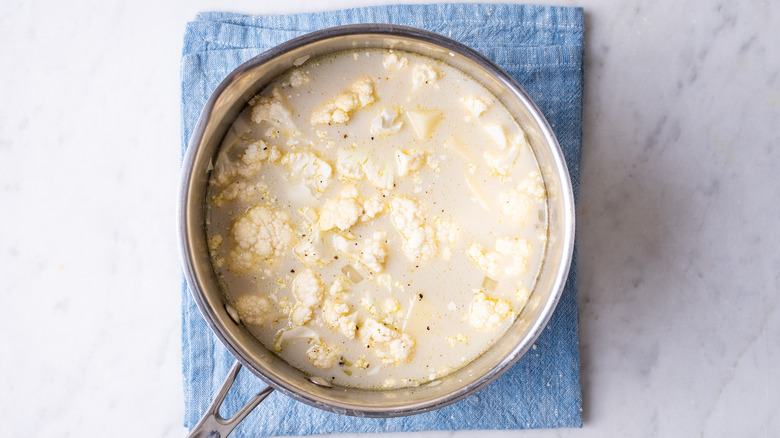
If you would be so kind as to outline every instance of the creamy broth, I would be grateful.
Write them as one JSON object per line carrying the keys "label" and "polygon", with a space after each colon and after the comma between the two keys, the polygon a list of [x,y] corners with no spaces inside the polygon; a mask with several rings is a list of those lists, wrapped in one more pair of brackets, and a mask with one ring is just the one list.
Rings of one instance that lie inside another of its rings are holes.
{"label": "creamy broth", "polygon": [[473,360],[492,345],[523,309],[539,271],[547,240],[546,194],[535,157],[520,126],[493,95],[461,71],[433,59],[401,51],[358,50],[311,60],[281,76],[254,98],[229,129],[213,166],[208,193],[206,231],[215,272],[244,324],[267,347],[295,367],[343,386],[370,388],[389,388],[419,384],[446,375]]}

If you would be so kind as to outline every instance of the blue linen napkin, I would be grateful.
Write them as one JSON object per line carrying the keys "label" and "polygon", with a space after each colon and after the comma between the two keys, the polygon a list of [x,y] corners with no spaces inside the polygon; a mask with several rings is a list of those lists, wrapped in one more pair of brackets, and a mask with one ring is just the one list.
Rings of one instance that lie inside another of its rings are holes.
{"label": "blue linen napkin", "polygon": [[[470,46],[493,60],[517,80],[536,102],[552,126],[564,151],[576,196],[578,190],[582,129],[584,30],[583,9],[518,5],[441,4],[370,7],[317,13],[269,16],[252,16],[220,12],[200,13],[186,28],[182,60],[182,152],[186,146],[200,112],[210,94],[227,74],[243,62],[282,42],[321,28],[352,23],[391,23],[418,27],[442,34]],[[407,417],[382,419],[349,417],[315,409],[275,391],[233,432],[235,437],[321,434],[335,432],[349,433],[476,429],[482,430],[569,427],[582,427],[578,340],[578,319],[575,261],[561,299],[548,325],[531,350],[511,369],[485,389],[457,403],[435,411]],[[209,329],[185,285],[182,296],[183,373],[185,402],[185,426],[192,428],[214,397],[234,360]],[[230,416],[265,385],[244,369],[223,406],[223,413]]]}

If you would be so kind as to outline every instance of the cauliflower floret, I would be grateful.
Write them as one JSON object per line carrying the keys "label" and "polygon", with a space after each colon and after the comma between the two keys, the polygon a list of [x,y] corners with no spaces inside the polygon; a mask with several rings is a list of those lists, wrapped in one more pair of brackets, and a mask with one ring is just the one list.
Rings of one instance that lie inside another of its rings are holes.
{"label": "cauliflower floret", "polygon": [[307,357],[315,367],[325,369],[333,367],[338,362],[340,351],[337,346],[324,343],[314,340],[310,340],[310,347],[306,352]]}
{"label": "cauliflower floret", "polygon": [[265,136],[269,138],[275,139],[279,139],[279,138],[281,134],[280,130],[275,127],[269,127],[265,132]]}
{"label": "cauliflower floret", "polygon": [[271,308],[271,304],[268,298],[249,294],[243,294],[235,301],[235,307],[239,315],[240,320],[247,324],[258,325],[264,325],[270,318]]}
{"label": "cauliflower floret", "polygon": [[340,235],[335,235],[333,239],[334,247],[345,254],[355,259],[373,271],[378,273],[382,272],[384,263],[386,256],[386,248],[385,248],[387,236],[386,232],[380,230],[376,230],[371,239],[365,239],[361,245],[356,242],[351,241]]}
{"label": "cauliflower floret", "polygon": [[394,173],[388,166],[376,163],[369,159],[363,163],[362,168],[367,179],[377,188],[381,190],[388,190],[394,188]]}
{"label": "cauliflower floret", "polygon": [[362,246],[358,246],[359,251],[358,260],[376,273],[382,272],[386,256],[386,248],[385,248],[387,236],[386,231],[378,230],[373,234],[372,239],[366,239]]}
{"label": "cauliflower floret", "polygon": [[295,146],[300,144],[301,143],[300,138],[303,132],[297,129],[293,129],[292,131],[288,131],[286,135],[287,135],[286,144],[288,146]]}
{"label": "cauliflower floret", "polygon": [[528,259],[533,249],[533,245],[525,239],[505,237],[503,237],[496,240],[495,247],[497,253],[510,260],[506,268],[506,274],[512,276],[521,275],[527,271],[528,265]]}
{"label": "cauliflower floret", "polygon": [[400,302],[396,299],[388,298],[384,301],[383,307],[383,311],[387,314],[393,313],[400,312],[401,310]]}
{"label": "cauliflower floret", "polygon": [[426,165],[432,170],[438,173],[441,169],[440,165],[440,161],[432,155],[428,155],[426,158]]}
{"label": "cauliflower floret", "polygon": [[360,356],[354,363],[353,365],[357,368],[361,369],[365,369],[369,368],[370,365],[364,356]]}
{"label": "cauliflower floret", "polygon": [[524,192],[538,199],[544,199],[546,196],[546,192],[544,182],[539,172],[534,170],[530,172],[530,174],[515,187],[515,190]]}
{"label": "cauliflower floret", "polygon": [[249,201],[253,199],[267,194],[267,186],[261,183],[249,184],[243,181],[235,181],[219,193],[211,198],[213,204],[217,207],[222,207],[224,203],[239,199],[243,201]]}
{"label": "cauliflower floret", "polygon": [[396,338],[399,337],[399,333],[394,330],[379,323],[375,319],[368,318],[360,331],[361,340],[363,340],[375,343],[384,343]]}
{"label": "cauliflower floret", "polygon": [[472,117],[477,118],[488,109],[489,105],[484,101],[474,96],[468,96],[460,99],[466,108],[470,115],[467,119],[468,120]]}
{"label": "cauliflower floret", "polygon": [[382,307],[384,314],[384,318],[382,318],[382,323],[392,326],[399,327],[399,326],[403,319],[404,315],[399,301],[395,299],[387,298]]}
{"label": "cauliflower floret", "polygon": [[517,310],[518,314],[524,309],[528,302],[531,293],[528,288],[523,286],[519,286],[515,293],[515,297],[518,302]]}
{"label": "cauliflower floret", "polygon": [[347,316],[350,312],[350,307],[346,303],[330,300],[324,303],[322,311],[323,319],[328,326],[333,330],[346,336],[347,338],[352,339],[355,337],[356,329],[356,322]]}
{"label": "cauliflower floret", "polygon": [[437,238],[441,246],[440,250],[444,259],[449,260],[452,254],[452,251],[450,245],[454,244],[459,238],[462,230],[455,222],[442,220],[439,216],[434,219],[436,227]]}
{"label": "cauliflower floret", "polygon": [[519,146],[512,144],[504,155],[486,151],[483,155],[489,167],[490,167],[489,174],[496,175],[504,177],[508,175],[509,169],[513,166],[516,159],[519,154]]}
{"label": "cauliflower floret", "polygon": [[310,81],[309,75],[299,69],[296,69],[290,74],[289,79],[289,83],[291,87],[296,88]]}
{"label": "cauliflower floret", "polygon": [[296,303],[290,318],[292,323],[297,326],[304,325],[311,319],[313,312],[313,308],[319,305],[323,298],[323,287],[321,281],[310,268],[297,274],[293,280],[292,285],[292,290],[296,299]]}
{"label": "cauliflower floret", "polygon": [[292,250],[306,266],[314,266],[323,263],[327,264],[331,260],[326,256],[327,250],[326,249],[320,233],[315,231],[309,231],[304,239],[297,245]]}
{"label": "cauliflower floret", "polygon": [[302,272],[298,273],[293,280],[292,285],[292,290],[297,302],[308,307],[314,307],[320,304],[323,297],[323,287],[321,281],[311,269],[307,269]]}
{"label": "cauliflower floret", "polygon": [[[259,124],[263,122],[269,122],[282,125],[292,125],[291,112],[289,108],[284,104],[283,98],[278,88],[274,88],[271,94],[263,96],[259,95],[250,100],[249,105],[252,106],[251,115],[251,119],[254,123]],[[289,128],[294,129],[292,126]]]}
{"label": "cauliflower floret", "polygon": [[483,155],[490,169],[489,174],[501,177],[506,177],[522,149],[531,148],[522,129],[518,135],[508,139],[502,126],[494,126],[490,128],[486,127],[489,133],[502,149],[506,149],[505,153],[499,152],[486,151]]}
{"label": "cauliflower floret", "polygon": [[399,70],[408,67],[408,59],[404,57],[400,56],[397,53],[391,52],[387,54],[383,62],[383,66],[389,71]]}
{"label": "cauliflower floret", "polygon": [[502,268],[507,276],[516,276],[521,275],[526,272],[528,265],[527,261],[529,256],[533,249],[533,245],[528,240],[512,237],[503,237],[496,240],[494,252],[486,252],[482,246],[476,243],[472,243],[468,249],[468,255],[477,265],[482,270],[492,278],[497,278],[500,274]]}
{"label": "cauliflower floret", "polygon": [[370,127],[370,132],[372,136],[389,135],[396,133],[403,127],[403,121],[398,120],[399,115],[397,111],[386,107],[381,109],[381,110],[372,121]]}
{"label": "cauliflower floret", "polygon": [[272,145],[269,150],[268,160],[269,162],[274,163],[280,159],[281,157],[281,153],[278,148],[278,147]]}
{"label": "cauliflower floret", "polygon": [[406,333],[402,334],[380,323],[373,319],[368,318],[360,330],[360,339],[372,346],[374,351],[384,365],[401,363],[408,360],[414,351],[415,343]]}
{"label": "cauliflower floret", "polygon": [[350,89],[337,95],[311,114],[311,124],[345,123],[349,120],[351,112],[357,109],[365,107],[375,101],[373,84],[369,78],[360,78],[351,85]]}
{"label": "cauliflower floret", "polygon": [[216,252],[219,249],[222,244],[224,239],[223,239],[222,235],[218,234],[216,234],[211,236],[208,240],[208,244],[209,250],[212,253]]}
{"label": "cauliflower floret", "polygon": [[359,180],[364,177],[363,166],[368,159],[368,157],[364,150],[356,148],[354,145],[346,148],[340,148],[336,153],[336,166],[342,180],[346,178],[348,179]]}
{"label": "cauliflower floret", "polygon": [[468,337],[462,333],[457,333],[457,334],[453,336],[449,336],[445,339],[450,345],[454,347],[457,343],[466,343],[470,342]]}
{"label": "cauliflower floret", "polygon": [[339,297],[349,289],[349,280],[343,277],[339,276],[333,282],[330,287],[328,292],[330,296],[335,297]]}
{"label": "cauliflower floret", "polygon": [[372,219],[385,210],[386,205],[381,199],[381,195],[376,195],[372,197],[365,200],[362,205],[363,209],[363,213],[361,216],[361,221],[366,221]]}
{"label": "cauliflower floret", "polygon": [[395,299],[389,298],[385,299],[382,305],[380,306],[375,303],[372,296],[364,296],[360,302],[362,307],[376,320],[380,321],[386,329],[391,330],[394,328],[398,328],[403,324],[404,315],[399,301]]}
{"label": "cauliflower floret", "polygon": [[292,310],[289,317],[292,325],[297,326],[301,326],[305,324],[310,321],[313,316],[313,308],[301,305],[296,305]]}
{"label": "cauliflower floret", "polygon": [[472,302],[469,313],[469,322],[475,329],[480,330],[492,329],[510,315],[512,311],[510,304],[506,300],[500,299],[493,299],[489,297],[482,291],[477,291]]}
{"label": "cauliflower floret", "polygon": [[437,226],[437,233],[439,241],[447,243],[455,243],[459,238],[462,231],[459,225],[455,222],[451,221],[447,221],[437,217],[434,221]]}
{"label": "cauliflower floret", "polygon": [[392,200],[390,206],[392,223],[403,239],[402,245],[402,249],[407,258],[412,261],[425,261],[435,256],[438,250],[436,232],[434,228],[425,222],[425,210],[416,200],[403,196],[395,196]]}
{"label": "cauliflower floret", "polygon": [[268,158],[269,148],[266,142],[262,140],[253,141],[247,144],[242,154],[236,160],[237,148],[245,145],[243,140],[237,140],[229,146],[223,146],[220,151],[217,157],[212,179],[212,183],[218,186],[222,186],[233,180],[237,176],[241,176],[247,178],[256,174],[262,168],[262,163]]}
{"label": "cauliflower floret", "polygon": [[370,315],[375,317],[379,317],[379,310],[371,296],[365,296],[360,301],[361,305]]}
{"label": "cauliflower floret", "polygon": [[232,266],[238,272],[248,271],[262,262],[270,261],[290,244],[293,238],[293,231],[289,224],[289,218],[287,214],[281,211],[276,211],[265,205],[256,205],[235,220],[231,229],[231,234],[235,244],[231,252]]}
{"label": "cauliflower floret", "polygon": [[324,145],[325,149],[330,149],[335,146],[335,142],[329,135],[327,131],[323,130],[316,130],[315,133],[320,145]]}
{"label": "cauliflower floret", "polygon": [[398,149],[395,153],[398,174],[401,178],[420,169],[425,162],[425,157],[426,153],[424,151],[420,151],[413,149],[409,149],[404,151]]}
{"label": "cauliflower floret", "polygon": [[413,71],[413,84],[414,88],[418,88],[424,85],[431,85],[436,83],[440,75],[438,71],[431,66],[427,64],[418,64]]}
{"label": "cauliflower floret", "polygon": [[485,252],[483,247],[475,242],[468,246],[468,255],[477,265],[480,269],[492,277],[497,277],[499,272],[500,255],[494,252]]}
{"label": "cauliflower floret", "polygon": [[240,160],[244,167],[239,169],[239,174],[246,177],[254,175],[260,168],[262,164],[268,157],[269,152],[268,151],[269,148],[266,142],[262,140],[258,140],[249,144],[246,149]]}
{"label": "cauliflower floret", "polygon": [[289,166],[291,174],[300,179],[311,189],[315,189],[319,192],[324,192],[330,186],[332,174],[332,167],[324,160],[318,157],[313,152],[303,151],[294,151],[285,155],[281,160],[282,164]]}
{"label": "cauliflower floret", "polygon": [[336,228],[345,231],[357,222],[363,213],[363,208],[357,197],[357,191],[350,188],[347,190],[343,190],[339,197],[328,199],[319,213],[319,219],[318,224],[321,231],[327,231]]}
{"label": "cauliflower floret", "polygon": [[277,303],[280,311],[285,317],[289,317],[292,311],[292,305],[287,297],[282,297],[280,298],[279,298]]}
{"label": "cauliflower floret", "polygon": [[528,194],[519,186],[516,187],[499,195],[499,201],[502,213],[508,216],[521,225],[524,225],[534,209],[534,205],[529,198]]}
{"label": "cauliflower floret", "polygon": [[339,149],[336,153],[336,165],[341,181],[350,180],[360,180],[364,178],[368,179],[375,187],[381,190],[385,190],[393,188],[394,184],[394,174],[387,166],[369,159],[367,152],[354,146]]}
{"label": "cauliflower floret", "polygon": [[403,334],[398,338],[394,339],[385,344],[386,352],[379,350],[375,351],[383,364],[392,363],[398,363],[407,361],[411,357],[415,344],[415,343],[407,334]]}
{"label": "cauliflower floret", "polygon": [[375,98],[373,94],[374,90],[372,81],[368,78],[362,78],[355,81],[351,87],[352,93],[356,94],[361,107],[364,107],[374,102]]}

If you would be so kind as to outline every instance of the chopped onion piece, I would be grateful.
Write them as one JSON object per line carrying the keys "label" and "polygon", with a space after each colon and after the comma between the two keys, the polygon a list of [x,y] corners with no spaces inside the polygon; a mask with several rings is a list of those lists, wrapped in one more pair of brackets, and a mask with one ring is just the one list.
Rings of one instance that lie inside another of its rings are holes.
{"label": "chopped onion piece", "polygon": [[351,282],[356,284],[362,281],[363,277],[359,273],[352,265],[345,265],[342,269],[342,271],[347,277]]}
{"label": "chopped onion piece", "polygon": [[487,276],[483,278],[482,289],[485,291],[494,291],[497,284],[497,281]]}
{"label": "chopped onion piece", "polygon": [[313,209],[309,207],[305,207],[299,211],[306,221],[311,224],[315,223],[318,219],[318,215]]}

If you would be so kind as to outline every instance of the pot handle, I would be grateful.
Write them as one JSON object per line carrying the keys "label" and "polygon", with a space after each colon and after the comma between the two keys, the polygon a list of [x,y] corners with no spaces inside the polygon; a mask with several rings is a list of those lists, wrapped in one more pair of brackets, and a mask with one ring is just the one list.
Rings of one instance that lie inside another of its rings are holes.
{"label": "pot handle", "polygon": [[204,414],[200,421],[193,429],[188,436],[190,438],[223,438],[228,436],[249,413],[273,391],[273,387],[267,386],[264,388],[230,419],[225,419],[220,416],[219,410],[235,380],[241,368],[240,362],[236,360],[214,400]]}

